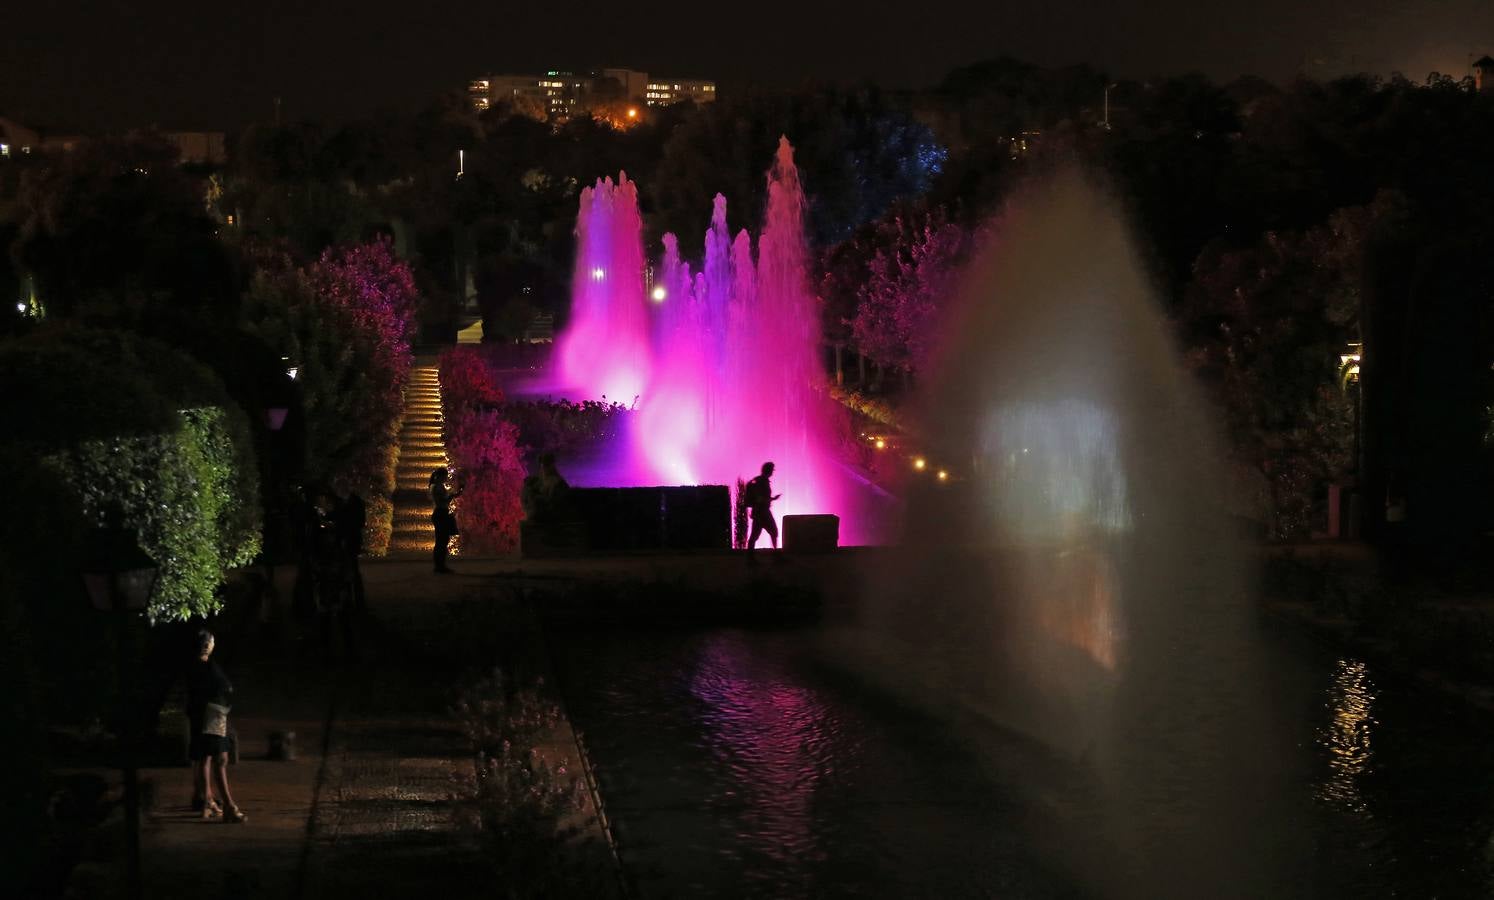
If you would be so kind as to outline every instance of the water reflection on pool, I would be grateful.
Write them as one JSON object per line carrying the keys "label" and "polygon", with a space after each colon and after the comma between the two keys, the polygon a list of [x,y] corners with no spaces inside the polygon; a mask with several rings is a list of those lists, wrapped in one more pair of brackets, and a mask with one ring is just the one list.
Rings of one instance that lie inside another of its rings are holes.
{"label": "water reflection on pool", "polygon": [[[755,896],[1038,897],[1127,896],[1125,888],[1086,868],[1103,858],[1089,847],[1097,812],[1085,805],[1096,794],[1081,766],[1057,762],[1011,735],[940,722],[890,700],[826,660],[821,634],[806,629],[790,632],[728,630],[662,633],[551,633],[552,649],[571,714],[583,731],[622,845],[624,863],[643,896]],[[1270,638],[1276,682],[1261,686],[1284,705],[1299,752],[1296,821],[1281,824],[1305,836],[1293,858],[1260,862],[1290,873],[1301,897],[1494,897],[1494,779],[1488,767],[1494,737],[1486,719],[1453,702],[1399,682],[1364,660],[1333,655],[1289,632]],[[1196,897],[1219,895],[1201,884]]]}

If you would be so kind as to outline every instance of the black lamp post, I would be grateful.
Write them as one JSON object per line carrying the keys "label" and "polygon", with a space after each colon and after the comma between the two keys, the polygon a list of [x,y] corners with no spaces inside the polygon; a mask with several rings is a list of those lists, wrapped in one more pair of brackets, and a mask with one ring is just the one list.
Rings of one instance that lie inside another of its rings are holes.
{"label": "black lamp post", "polygon": [[92,536],[84,558],[83,579],[94,609],[113,614],[117,632],[117,675],[121,699],[121,723],[118,736],[124,796],[127,848],[127,896],[135,900],[141,897],[139,795],[136,750],[136,711],[128,700],[129,658],[127,638],[129,619],[147,609],[156,586],[159,571],[155,562],[139,547],[137,535],[115,524],[98,529]]}

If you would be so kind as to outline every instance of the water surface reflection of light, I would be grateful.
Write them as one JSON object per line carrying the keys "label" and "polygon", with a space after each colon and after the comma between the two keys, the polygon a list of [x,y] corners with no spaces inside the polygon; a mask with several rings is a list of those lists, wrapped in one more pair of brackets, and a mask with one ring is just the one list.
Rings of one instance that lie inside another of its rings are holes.
{"label": "water surface reflection of light", "polygon": [[1334,667],[1327,705],[1332,718],[1319,734],[1319,743],[1325,750],[1330,773],[1318,791],[1319,798],[1332,805],[1358,813],[1368,814],[1368,808],[1359,786],[1360,778],[1371,769],[1373,753],[1371,743],[1372,730],[1375,723],[1372,713],[1375,690],[1364,661],[1340,659]]}
{"label": "water surface reflection of light", "polygon": [[815,829],[814,795],[828,774],[850,760],[832,758],[830,750],[836,746],[837,724],[821,697],[801,684],[790,681],[754,657],[749,645],[731,635],[711,640],[690,680],[690,690],[703,705],[699,723],[709,750],[723,766],[725,792],[714,801],[740,807],[738,818],[739,838],[749,844],[750,850],[776,862],[776,869],[789,868],[801,872],[824,857]]}

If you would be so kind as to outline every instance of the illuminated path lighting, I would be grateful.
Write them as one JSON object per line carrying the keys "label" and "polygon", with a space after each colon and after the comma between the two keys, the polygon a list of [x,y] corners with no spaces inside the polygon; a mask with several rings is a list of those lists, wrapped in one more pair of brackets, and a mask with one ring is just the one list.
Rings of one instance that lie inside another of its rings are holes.
{"label": "illuminated path lighting", "polygon": [[[430,508],[427,490],[431,471],[437,467],[451,468],[444,444],[439,377],[434,365],[413,368],[405,396],[406,405],[399,443],[393,518],[389,550],[391,554],[415,556],[429,553],[434,537],[434,527],[430,520]],[[452,553],[456,554],[460,545],[460,535],[454,539]]]}

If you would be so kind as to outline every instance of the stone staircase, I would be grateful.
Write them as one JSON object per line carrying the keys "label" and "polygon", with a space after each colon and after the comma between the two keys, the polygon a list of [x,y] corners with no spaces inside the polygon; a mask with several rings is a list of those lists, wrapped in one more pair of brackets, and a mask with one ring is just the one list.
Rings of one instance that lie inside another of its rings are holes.
{"label": "stone staircase", "polygon": [[390,557],[416,557],[429,554],[434,535],[428,489],[430,473],[437,467],[450,467],[445,451],[438,370],[434,364],[417,364],[412,370],[405,396],[406,406],[400,438],[393,506],[393,519],[389,553]]}

